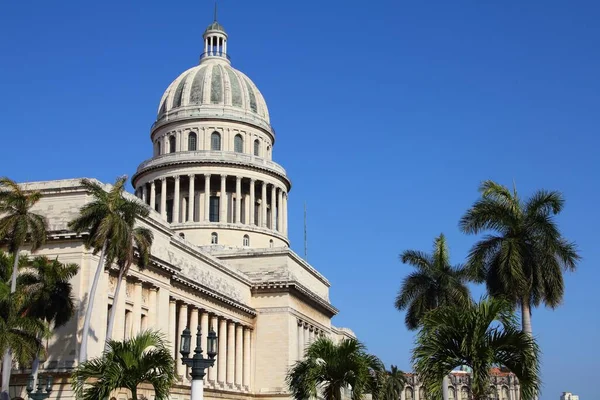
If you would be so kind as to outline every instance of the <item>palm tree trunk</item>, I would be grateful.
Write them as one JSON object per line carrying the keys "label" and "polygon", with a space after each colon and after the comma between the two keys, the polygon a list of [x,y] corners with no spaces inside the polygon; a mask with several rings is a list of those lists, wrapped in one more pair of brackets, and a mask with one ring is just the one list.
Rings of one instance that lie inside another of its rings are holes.
{"label": "palm tree trunk", "polygon": [[138,400],[137,393],[137,387],[134,387],[130,388],[130,389],[132,393],[132,400]]}
{"label": "palm tree trunk", "polygon": [[87,308],[85,316],[83,329],[82,334],[82,338],[79,356],[79,363],[87,362],[87,346],[91,320],[91,315],[93,308],[94,299],[100,276],[104,266],[104,261],[107,244],[107,242],[105,241],[102,248],[97,268],[89,295]]}
{"label": "palm tree trunk", "polygon": [[0,400],[10,400],[9,393],[9,388],[10,380],[12,365],[12,353],[10,349],[7,349],[3,356],[2,373],[2,391],[0,394]]}
{"label": "palm tree trunk", "polygon": [[[36,356],[32,364],[32,375],[34,380],[33,383],[33,388],[37,387],[38,374],[39,370],[40,359],[39,356],[40,346],[38,346],[38,350],[37,351]],[[39,340],[39,336],[38,334],[38,338]]]}
{"label": "palm tree trunk", "polygon": [[112,333],[117,309],[119,293],[121,288],[121,284],[123,280],[123,269],[119,273],[118,280],[117,282],[113,299],[113,306],[111,307],[111,311],[108,323],[107,331],[106,336],[106,343],[112,339]]}
{"label": "palm tree trunk", "polygon": [[449,398],[449,380],[448,376],[444,376],[442,383],[442,390],[443,400],[448,400]]}
{"label": "palm tree trunk", "polygon": [[16,292],[17,276],[18,271],[19,255],[19,249],[18,247],[15,251],[14,256],[14,262],[12,275],[11,280],[11,294],[15,292]]}
{"label": "palm tree trunk", "polygon": [[522,328],[523,331],[531,336],[532,335],[531,316],[531,312],[530,305],[528,300],[523,299],[521,303]]}
{"label": "palm tree trunk", "polygon": [[[532,336],[531,313],[530,303],[528,299],[523,299],[521,303],[522,328],[523,332],[527,333],[530,336]],[[537,392],[534,396],[534,399],[537,400],[538,397]]]}
{"label": "palm tree trunk", "polygon": [[[10,348],[7,348],[3,356],[2,379],[2,391],[0,394],[0,400],[9,400],[9,391],[10,381],[12,366],[12,352]],[[17,248],[14,253],[14,261],[12,274],[11,279],[11,294],[16,292],[16,287],[18,270],[19,258],[19,248]]]}

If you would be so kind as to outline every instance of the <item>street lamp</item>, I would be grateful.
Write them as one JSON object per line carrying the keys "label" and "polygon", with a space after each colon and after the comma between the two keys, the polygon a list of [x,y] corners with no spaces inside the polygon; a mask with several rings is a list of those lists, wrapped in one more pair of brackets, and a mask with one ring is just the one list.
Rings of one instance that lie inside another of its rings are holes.
{"label": "street lamp", "polygon": [[44,390],[44,384],[41,382],[43,381],[41,377],[38,380],[37,389],[34,393],[34,377],[32,374],[28,380],[28,384],[26,390],[29,396],[33,400],[44,400],[49,397],[52,390],[52,378],[49,374],[46,378],[45,393]]}
{"label": "street lamp", "polygon": [[189,328],[184,329],[181,336],[180,352],[182,356],[182,363],[191,368],[192,385],[191,383],[191,400],[203,400],[203,379],[206,374],[206,368],[213,367],[217,353],[217,334],[211,329],[207,337],[207,352],[208,358],[203,357],[202,353],[201,340],[202,335],[200,325],[197,330],[196,339],[196,346],[193,357],[189,357],[191,349],[191,333]]}

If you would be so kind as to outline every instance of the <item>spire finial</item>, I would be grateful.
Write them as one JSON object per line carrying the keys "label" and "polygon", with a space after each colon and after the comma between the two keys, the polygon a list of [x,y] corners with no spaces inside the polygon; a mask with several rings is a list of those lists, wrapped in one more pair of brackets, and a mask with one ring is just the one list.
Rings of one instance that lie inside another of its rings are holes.
{"label": "spire finial", "polygon": [[215,1],[214,12],[214,21],[217,22],[217,1]]}

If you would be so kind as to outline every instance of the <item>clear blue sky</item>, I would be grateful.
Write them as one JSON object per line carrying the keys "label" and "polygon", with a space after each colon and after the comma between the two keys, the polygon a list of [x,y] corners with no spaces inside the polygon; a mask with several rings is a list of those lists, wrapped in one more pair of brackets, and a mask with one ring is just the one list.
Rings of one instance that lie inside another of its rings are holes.
{"label": "clear blue sky", "polygon": [[[293,182],[290,207],[290,233],[294,248],[302,254],[303,202],[308,203],[309,261],[332,281],[331,300],[341,311],[334,323],[352,328],[365,343],[388,364],[393,363],[408,371],[413,335],[404,328],[403,315],[393,308],[395,293],[409,269],[398,261],[398,253],[409,248],[429,250],[434,237],[443,231],[448,237],[455,263],[462,262],[474,238],[461,235],[456,222],[476,197],[478,182],[490,178],[510,186],[514,180],[523,196],[538,188],[562,190],[568,202],[559,222],[566,237],[577,242],[584,258],[577,272],[567,276],[564,304],[555,311],[536,309],[532,323],[543,350],[543,400],[556,400],[562,391],[574,391],[584,400],[599,399],[598,373],[600,326],[598,211],[600,96],[600,6],[594,1],[426,1],[220,1],[220,19],[230,36],[229,47],[234,66],[251,77],[266,97],[278,137],[273,157],[286,168]],[[212,20],[212,1],[48,1],[4,1],[0,15],[0,96],[2,152],[0,174],[22,181],[89,176],[111,183],[117,175],[134,173],[137,164],[151,155],[149,132],[161,95],[173,78],[196,62],[202,50],[201,32]]]}

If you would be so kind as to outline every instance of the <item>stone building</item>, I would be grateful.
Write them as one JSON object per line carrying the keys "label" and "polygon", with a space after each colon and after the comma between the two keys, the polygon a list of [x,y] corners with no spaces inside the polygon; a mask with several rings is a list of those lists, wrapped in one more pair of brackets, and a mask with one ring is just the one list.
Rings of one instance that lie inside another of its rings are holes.
{"label": "stone building", "polygon": [[[337,339],[354,336],[351,330],[332,326],[331,319],[338,310],[329,302],[329,280],[289,248],[287,208],[291,182],[282,166],[272,160],[276,134],[270,123],[267,104],[255,84],[245,75],[232,67],[228,53],[228,35],[216,20],[203,32],[204,51],[198,64],[184,72],[168,87],[159,103],[156,120],[151,128],[149,149],[152,156],[141,163],[132,178],[135,196],[152,210],[150,217],[140,223],[154,232],[151,266],[143,271],[133,267],[123,283],[123,293],[115,305],[112,300],[117,278],[116,268],[104,271],[95,298],[88,357],[99,356],[103,349],[108,316],[111,307],[117,307],[113,339],[124,339],[150,328],[158,328],[168,336],[180,380],[171,393],[174,400],[189,398],[190,385],[187,368],[182,365],[178,351],[180,334],[188,325],[194,333],[199,325],[205,333],[212,327],[219,337],[217,361],[205,379],[205,397],[214,399],[288,398],[284,379],[289,366],[301,357],[305,346],[322,335]],[[52,398],[72,399],[68,375],[77,362],[85,309],[98,258],[83,246],[83,238],[69,231],[68,224],[90,198],[81,186],[79,179],[24,183],[24,189],[40,190],[44,196],[35,210],[48,218],[49,240],[37,253],[80,265],[80,271],[72,282],[79,309],[77,316],[48,342],[49,356],[42,364],[41,375],[52,374],[56,381]],[[23,397],[28,371],[14,370],[11,397]],[[114,394],[117,400],[127,400],[131,394],[125,391]],[[152,400],[154,391],[142,390],[140,394]]]}
{"label": "stone building", "polygon": [[[491,376],[489,400],[520,400],[519,384],[514,374],[502,370],[498,368],[493,368]],[[462,370],[456,370],[451,373],[449,377],[449,390],[448,394],[449,400],[471,400],[470,388],[471,373],[468,368],[462,368]],[[425,400],[426,391],[417,375],[413,374],[407,374],[407,383],[401,395],[400,400]]]}

